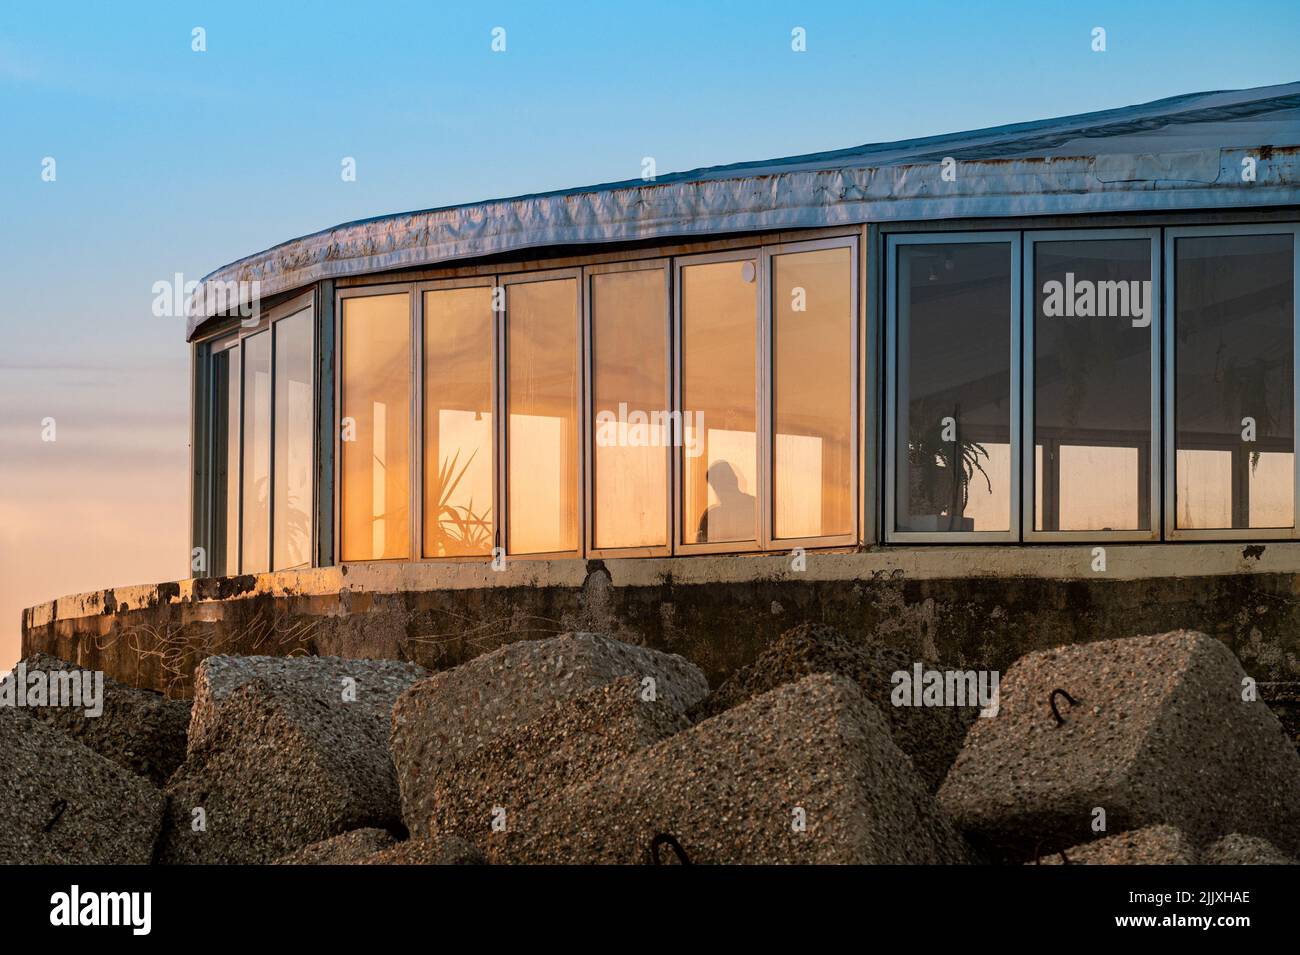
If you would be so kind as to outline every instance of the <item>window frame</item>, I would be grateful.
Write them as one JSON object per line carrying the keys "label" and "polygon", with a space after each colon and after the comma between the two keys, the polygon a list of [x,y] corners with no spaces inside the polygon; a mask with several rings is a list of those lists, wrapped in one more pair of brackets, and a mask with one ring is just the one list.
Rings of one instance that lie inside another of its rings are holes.
{"label": "window frame", "polygon": [[[1022,487],[1020,456],[1023,430],[1021,373],[1022,279],[1023,251],[1022,230],[961,232],[895,232],[886,234],[884,263],[886,306],[883,326],[885,378],[884,427],[884,508],[881,534],[885,543],[1020,543]],[[950,244],[989,244],[1004,243],[1008,245],[1010,298],[1007,316],[1010,323],[1009,412],[1009,528],[1005,531],[956,531],[938,532],[898,530],[896,509],[898,384],[898,327],[897,294],[899,250],[904,246]]]}
{"label": "window frame", "polygon": [[[419,437],[417,472],[418,482],[414,519],[418,521],[418,529],[415,533],[415,561],[423,563],[479,563],[493,560],[493,554],[430,557],[423,554],[425,469],[424,393],[425,293],[466,288],[487,288],[494,291],[500,285],[496,275],[477,276],[416,282],[411,287],[415,300],[418,354],[415,358],[415,374],[412,399],[416,433]],[[492,440],[492,506],[493,510],[492,549],[504,546],[501,526],[503,490],[500,481],[501,473],[497,465],[501,454],[497,423],[499,419],[501,390],[498,386],[503,368],[501,325],[502,312],[491,310],[491,413],[493,417]]]}
{"label": "window frame", "polygon": [[[207,346],[208,380],[206,390],[206,411],[210,420],[207,438],[207,474],[202,477],[206,493],[212,500],[206,531],[208,540],[208,577],[231,576],[214,573],[212,549],[216,531],[215,502],[215,429],[211,427],[211,420],[218,412],[215,401],[217,386],[211,371],[216,354],[238,349],[240,364],[237,431],[239,452],[238,461],[226,465],[237,473],[238,523],[233,536],[236,575],[244,574],[242,556],[244,439],[243,424],[245,405],[244,397],[245,341],[261,332],[269,332],[271,384],[269,436],[271,453],[268,500],[268,567],[274,568],[274,457],[276,430],[275,397],[276,323],[306,310],[311,313],[313,368],[313,423],[319,422],[321,411],[317,401],[319,366],[315,359],[320,342],[316,333],[315,285],[276,305],[263,310],[255,323],[247,324],[239,320],[197,343]],[[312,562],[281,571],[269,570],[265,573],[299,571],[318,566],[315,557],[315,541],[318,532],[316,517],[319,489],[313,479]],[[313,429],[311,472],[315,475],[319,457]],[[223,557],[229,556],[232,544],[229,527],[223,546]]]}
{"label": "window frame", "polygon": [[674,540],[674,510],[676,499],[673,474],[675,452],[674,436],[670,436],[663,450],[665,457],[665,507],[664,545],[598,548],[595,542],[596,523],[595,450],[595,395],[594,308],[593,279],[598,275],[642,271],[661,271],[664,285],[663,337],[665,358],[663,408],[670,413],[674,410],[675,355],[673,346],[674,278],[673,260],[670,256],[588,266],[583,268],[582,288],[582,409],[585,415],[582,445],[583,496],[582,505],[584,528],[582,543],[586,557],[599,559],[621,557],[663,557],[672,555]]}
{"label": "window frame", "polygon": [[[767,498],[759,502],[760,547],[763,551],[780,553],[797,547],[819,548],[857,545],[860,539],[858,533],[862,503],[866,490],[863,486],[860,465],[862,423],[859,415],[861,379],[859,356],[861,313],[859,266],[859,235],[843,236],[766,245],[761,248],[761,270],[764,284],[760,312],[760,374],[758,386],[762,406],[763,435],[760,441],[760,469],[766,473]],[[850,468],[851,476],[850,531],[846,533],[793,538],[774,537],[775,512],[776,438],[775,326],[772,297],[775,292],[773,259],[779,256],[842,248],[849,250],[850,286]]]}
{"label": "window frame", "polygon": [[[500,363],[495,370],[498,406],[501,410],[494,425],[498,450],[497,479],[500,489],[500,506],[497,527],[500,536],[497,545],[506,560],[543,560],[582,557],[587,533],[584,497],[585,475],[583,447],[587,430],[587,418],[584,407],[586,354],[584,329],[585,299],[583,266],[569,268],[537,270],[497,274],[495,283],[502,288],[502,310],[496,314]],[[576,408],[576,470],[575,549],[515,554],[509,548],[509,420],[509,286],[566,279],[572,279],[576,288],[574,340],[577,383]]]}
{"label": "window frame", "polygon": [[[237,326],[232,332],[212,338],[207,342],[209,373],[207,404],[209,412],[208,445],[209,472],[204,478],[207,494],[212,503],[208,520],[207,536],[209,544],[207,556],[208,563],[206,577],[225,577],[225,564],[230,563],[230,554],[234,555],[234,573],[239,575],[242,564],[242,529],[243,507],[242,482],[243,458],[243,337]],[[227,483],[233,476],[236,483],[236,519],[233,531],[227,523],[221,554],[223,560],[222,573],[215,573],[213,544],[216,540],[217,519],[216,512],[219,506],[224,511],[229,504],[224,500],[218,502],[216,492],[217,469],[215,465],[218,454],[229,450],[218,447],[216,438],[215,417],[222,412],[217,403],[218,386],[216,376],[210,372],[215,366],[215,356],[234,351],[239,357],[240,369],[235,397],[236,408],[233,422],[228,423],[227,428],[234,426],[238,451],[235,461],[226,461]]]}
{"label": "window frame", "polygon": [[[1161,490],[1164,467],[1161,439],[1163,334],[1163,297],[1160,228],[1080,228],[1023,231],[1021,313],[1022,334],[1021,409],[1021,518],[1023,542],[1087,543],[1159,541],[1161,533],[1164,502]],[[1085,530],[1036,530],[1035,442],[1035,330],[1036,292],[1035,245],[1040,242],[1148,239],[1151,263],[1150,426],[1148,493],[1149,505],[1148,530],[1091,531]]]}
{"label": "window frame", "polygon": [[[1279,541],[1300,539],[1300,223],[1277,222],[1261,224],[1171,226],[1164,228],[1163,254],[1167,287],[1162,312],[1165,327],[1164,434],[1164,536],[1166,541],[1223,541],[1260,540]],[[1293,412],[1293,526],[1289,528],[1259,528],[1181,529],[1177,528],[1176,471],[1177,437],[1174,405],[1177,380],[1176,313],[1177,305],[1176,244],[1178,239],[1194,237],[1229,237],[1242,235],[1290,235],[1292,239],[1292,322]]]}
{"label": "window frame", "polygon": [[[763,325],[762,316],[767,283],[764,269],[762,246],[672,257],[672,314],[673,404],[682,416],[681,446],[673,448],[672,499],[673,553],[678,555],[701,554],[755,554],[763,552],[762,523],[768,493],[765,461],[765,413],[763,395],[764,371]],[[755,427],[756,431],[755,486],[756,506],[754,536],[752,540],[709,543],[689,542],[685,540],[685,524],[681,511],[684,500],[684,462],[685,444],[683,354],[682,270],[689,266],[751,260],[755,268]]]}
{"label": "window frame", "polygon": [[[333,463],[334,515],[333,554],[335,566],[345,565],[341,557],[344,532],[342,521],[343,475],[343,445],[341,429],[343,401],[343,367],[346,345],[344,334],[344,302],[349,299],[381,295],[406,294],[408,298],[408,333],[410,344],[408,382],[414,403],[417,345],[423,345],[416,337],[416,293],[412,282],[338,288],[335,292],[334,327],[335,359],[333,363],[334,385],[334,419],[333,438],[335,450]],[[414,405],[408,404],[408,489],[408,543],[406,556],[347,561],[346,564],[390,564],[400,561],[415,562],[420,548],[415,524],[416,508],[422,495],[422,487],[416,485],[419,475],[415,452],[418,447]]]}

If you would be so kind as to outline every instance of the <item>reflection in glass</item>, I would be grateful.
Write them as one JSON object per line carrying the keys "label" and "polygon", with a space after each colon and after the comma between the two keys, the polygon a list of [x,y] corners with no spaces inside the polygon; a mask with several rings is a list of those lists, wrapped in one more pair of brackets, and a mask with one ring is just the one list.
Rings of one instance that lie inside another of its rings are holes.
{"label": "reflection in glass", "polygon": [[245,574],[264,573],[270,569],[270,538],[271,392],[270,333],[265,331],[244,339],[242,502],[243,506],[241,542],[242,553],[241,572]]}
{"label": "reflection in glass", "polygon": [[756,480],[757,472],[755,365],[757,306],[756,264],[750,260],[684,266],[681,270],[682,404],[684,430],[682,519],[686,543],[749,542],[757,540]]}
{"label": "reflection in glass", "polygon": [[1292,237],[1288,234],[1187,237],[1176,238],[1175,342],[1176,520],[1178,528],[1292,527],[1294,522],[1293,265]]}
{"label": "reflection in glass", "polygon": [[774,256],[772,296],[775,439],[773,528],[776,539],[850,534],[852,530],[852,254],[848,247]]}
{"label": "reflection in glass", "polygon": [[493,489],[493,421],[492,408],[494,323],[489,286],[428,291],[424,295],[424,371],[423,394],[424,461],[423,554],[427,557],[490,555],[494,540]]}
{"label": "reflection in glass", "polygon": [[410,315],[407,293],[351,297],[342,301],[341,426],[341,554],[343,561],[404,558],[410,553],[409,492],[409,446],[411,374]]}
{"label": "reflection in glass", "polygon": [[507,340],[508,474],[507,481],[509,554],[564,552],[577,549],[577,466],[578,354],[577,281],[572,279],[519,283],[507,287]]}
{"label": "reflection in glass", "polygon": [[241,380],[240,349],[236,346],[213,352],[214,416],[213,446],[215,450],[213,499],[215,503],[214,512],[213,547],[211,572],[214,576],[239,574],[238,530],[239,526],[240,384]]}
{"label": "reflection in glass", "polygon": [[594,540],[596,548],[612,548],[667,545],[667,449],[671,436],[666,417],[666,297],[664,271],[656,269],[595,274],[591,280],[592,314],[594,448],[593,452]]}
{"label": "reflection in glass", "polygon": [[313,407],[313,312],[306,309],[275,323],[275,422],[273,534],[274,570],[310,565],[311,559],[313,486],[312,482],[314,426]]}
{"label": "reflection in glass", "polygon": [[1035,529],[1073,531],[1134,530],[1150,528],[1151,408],[1151,346],[1156,305],[1152,302],[1151,247],[1148,238],[1042,241],[1034,244],[1034,441],[1038,465],[1035,469]]}
{"label": "reflection in glass", "polygon": [[897,250],[897,434],[900,445],[897,456],[895,528],[912,532],[1005,531],[1010,529],[1011,475],[1011,369],[1012,287],[1009,242],[900,245]]}

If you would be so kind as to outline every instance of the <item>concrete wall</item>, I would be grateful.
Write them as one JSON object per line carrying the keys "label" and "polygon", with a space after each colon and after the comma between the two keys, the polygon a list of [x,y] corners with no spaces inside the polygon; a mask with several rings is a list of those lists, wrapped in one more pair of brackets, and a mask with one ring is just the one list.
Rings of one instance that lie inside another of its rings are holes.
{"label": "concrete wall", "polygon": [[714,685],[786,628],[807,620],[836,624],[851,634],[871,634],[918,655],[963,667],[1003,669],[1030,649],[1188,627],[1225,640],[1260,681],[1300,681],[1300,542],[1261,545],[1227,544],[1108,545],[1106,571],[1094,571],[1092,547],[887,548],[869,552],[808,554],[805,570],[792,569],[789,556],[739,556],[606,560],[515,561],[498,573],[485,564],[363,564],[279,574],[185,581],[67,597],[24,611],[23,653],[42,650],[129,683],[187,697],[197,662],[214,653],[394,657],[442,669],[516,639],[538,639],[575,629],[597,630],[685,655],[703,668]]}

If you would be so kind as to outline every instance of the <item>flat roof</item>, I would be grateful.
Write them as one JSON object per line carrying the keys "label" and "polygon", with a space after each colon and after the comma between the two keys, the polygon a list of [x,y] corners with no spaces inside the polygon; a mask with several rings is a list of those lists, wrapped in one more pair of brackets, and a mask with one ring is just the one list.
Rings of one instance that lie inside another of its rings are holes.
{"label": "flat roof", "polygon": [[[1300,82],[1245,90],[1192,93],[1123,108],[890,143],[880,143],[784,158],[701,168],[691,171],[356,220],[288,241],[215,270],[204,283],[258,283],[261,299],[327,279],[417,267],[551,246],[584,245],[894,221],[1165,210],[1249,208],[1300,204]],[[212,313],[192,315],[187,324],[187,340]],[[1253,161],[1253,178],[1243,177],[1244,159]]]}

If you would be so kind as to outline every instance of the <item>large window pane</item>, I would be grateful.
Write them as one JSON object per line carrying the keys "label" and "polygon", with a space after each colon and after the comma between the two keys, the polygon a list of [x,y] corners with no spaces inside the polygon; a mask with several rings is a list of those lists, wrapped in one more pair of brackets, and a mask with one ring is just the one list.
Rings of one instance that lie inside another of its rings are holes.
{"label": "large window pane", "polygon": [[509,552],[516,555],[577,550],[578,364],[577,280],[564,279],[514,284],[507,289],[507,334],[508,470],[507,483]]}
{"label": "large window pane", "polygon": [[1288,234],[1185,237],[1175,239],[1175,328],[1176,524],[1181,529],[1292,527],[1294,522],[1294,437],[1293,351],[1294,289],[1292,236]]}
{"label": "large window pane", "polygon": [[214,456],[213,479],[214,523],[210,572],[214,575],[233,575],[239,572],[238,530],[239,526],[240,397],[241,370],[240,350],[236,345],[213,353],[213,402],[214,418],[213,441]]}
{"label": "large window pane", "polygon": [[271,370],[270,333],[264,331],[243,340],[243,449],[242,494],[243,508],[241,541],[242,555],[241,572],[245,574],[262,573],[270,570],[270,538],[271,394]]}
{"label": "large window pane", "polygon": [[409,492],[409,432],[411,392],[409,303],[407,293],[344,298],[342,305],[342,409],[341,476],[342,523],[341,554],[344,561],[404,558],[410,553]]}
{"label": "large window pane", "polygon": [[1137,530],[1150,528],[1151,426],[1151,353],[1155,308],[1152,298],[1151,247],[1149,239],[1047,241],[1034,243],[1034,375],[1035,529],[1071,531]]}
{"label": "large window pane", "polygon": [[775,414],[773,536],[779,539],[842,535],[853,532],[851,447],[853,399],[852,378],[852,253],[848,247],[774,256],[772,286],[774,409]]}
{"label": "large window pane", "polygon": [[666,400],[666,299],[664,271],[656,269],[598,274],[592,277],[593,419],[595,423],[594,470],[594,540],[596,548],[612,548],[667,545],[667,447],[671,439]]}
{"label": "large window pane", "polygon": [[276,570],[307,565],[311,562],[312,517],[313,496],[312,489],[314,419],[313,412],[313,311],[305,309],[275,324],[275,422],[273,534],[273,566]]}
{"label": "large window pane", "polygon": [[429,291],[424,294],[424,373],[423,391],[424,463],[423,554],[427,557],[489,555],[493,546],[493,317],[490,286]]}
{"label": "large window pane", "polygon": [[682,406],[684,422],[682,522],[684,543],[748,542],[757,540],[757,470],[755,364],[757,299],[756,264],[750,260],[684,266],[681,270]]}
{"label": "large window pane", "polygon": [[897,251],[897,380],[896,529],[915,532],[1010,531],[1012,410],[1011,379],[1012,278],[1011,245],[999,242],[901,245]]}

